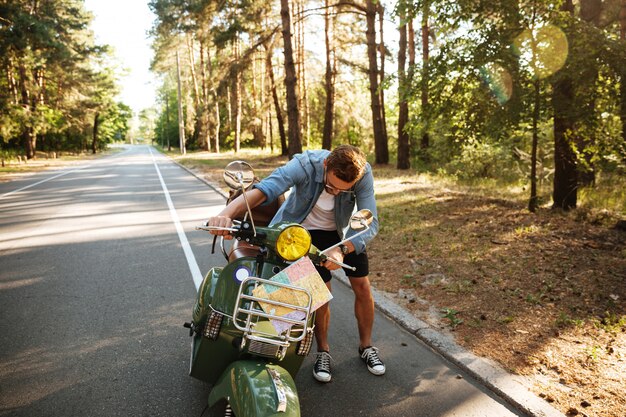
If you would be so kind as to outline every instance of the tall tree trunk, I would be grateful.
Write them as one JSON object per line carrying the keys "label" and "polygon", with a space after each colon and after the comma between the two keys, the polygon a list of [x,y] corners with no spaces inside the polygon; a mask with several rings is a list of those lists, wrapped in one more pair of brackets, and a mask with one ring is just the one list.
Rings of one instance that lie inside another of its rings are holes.
{"label": "tall tree trunk", "polygon": [[422,135],[420,146],[421,149],[427,149],[430,145],[430,137],[429,133],[430,127],[429,90],[429,37],[430,33],[429,20],[429,14],[430,8],[429,1],[425,1],[424,3],[422,15],[422,67],[421,100],[422,115],[424,122],[424,128]]}
{"label": "tall tree trunk", "polygon": [[15,105],[19,104],[19,97],[18,84],[15,77],[14,70],[14,66],[12,58],[8,56],[8,62],[6,66],[6,75],[9,86],[9,90],[11,91],[11,103]]}
{"label": "tall tree trunk", "polygon": [[169,101],[169,97],[166,93],[165,97],[166,105],[166,129],[167,147],[168,151],[171,151],[171,145],[169,132],[170,120]]}
{"label": "tall tree trunk", "polygon": [[96,111],[94,118],[93,132],[92,139],[92,153],[95,154],[97,153],[98,133],[99,131],[100,117],[100,113]]}
{"label": "tall tree trunk", "polygon": [[398,96],[399,100],[398,131],[398,140],[397,169],[406,169],[410,168],[409,148],[409,136],[406,130],[409,112],[408,103],[406,99],[407,93],[406,61],[407,39],[407,15],[406,10],[401,9],[399,15],[400,22],[399,29],[398,71]]}
{"label": "tall tree trunk", "polygon": [[291,158],[296,154],[302,152],[300,113],[299,115],[296,72],[294,63],[292,42],[291,25],[291,19],[289,5],[289,0],[281,0],[281,14],[284,49],[285,82],[287,101],[288,129],[288,145],[289,157]]}
{"label": "tall tree trunk", "polygon": [[[530,196],[528,204],[528,208],[530,212],[536,212],[539,206],[539,201],[537,191],[537,164],[538,142],[538,126],[540,114],[540,107],[541,91],[540,89],[541,83],[538,72],[539,70],[538,65],[539,61],[537,40],[533,37],[531,44],[531,49],[532,53],[531,60],[531,70],[534,77],[533,85],[534,89],[533,118],[532,116],[532,136],[531,157],[530,190]],[[536,10],[533,8],[530,26],[535,28],[536,22]]]}
{"label": "tall tree trunk", "polygon": [[[621,72],[620,83],[620,115],[622,131],[622,137],[624,149],[626,149],[626,66],[622,66]],[[623,45],[626,40],[626,0],[621,0],[621,8],[619,16],[620,20],[620,38]]]}
{"label": "tall tree trunk", "polygon": [[[213,75],[213,65],[211,61],[210,49],[207,47],[207,63],[209,70],[210,89],[213,101],[214,101],[215,120],[214,129],[214,140],[213,149],[216,153],[220,153],[220,134],[221,122],[219,102],[219,96],[217,90],[216,82]],[[209,146],[209,152],[212,148]],[[207,106],[208,108],[208,98],[207,100]],[[209,112],[207,107],[207,113]]]}
{"label": "tall tree trunk", "polygon": [[207,58],[209,58],[209,66],[210,64],[210,57],[208,49],[205,46],[205,41],[200,41],[200,55],[201,61],[200,65],[201,71],[202,99],[202,111],[204,116],[202,119],[206,133],[206,137],[204,145],[201,149],[207,151],[211,151],[210,117],[209,106],[209,87],[207,78],[205,56],[204,50],[207,49]]}
{"label": "tall tree trunk", "polygon": [[[597,55],[594,50],[589,58],[584,60],[586,63],[585,68],[578,77],[577,88],[577,95],[581,97],[586,97],[586,101],[584,105],[583,117],[588,118],[587,123],[593,125],[596,118],[596,86],[599,76],[597,64]],[[591,186],[595,184],[595,170],[592,162],[596,140],[595,134],[584,134],[577,135],[577,140],[576,144],[581,155],[585,162],[584,164],[578,164],[578,183],[582,186]],[[591,24],[596,28],[599,26],[602,9],[602,0],[580,0],[580,16],[582,20]],[[589,54],[589,51],[583,52]]]}
{"label": "tall tree trunk", "polygon": [[574,99],[574,91],[573,80],[569,77],[564,77],[564,79],[557,81],[553,85],[554,129],[555,151],[554,157],[555,163],[555,168],[553,192],[553,207],[568,210],[576,207],[577,203],[577,172],[576,155],[572,148],[572,138],[574,131],[574,120],[572,116],[572,103]]}
{"label": "tall tree trunk", "polygon": [[333,34],[334,24],[333,26],[334,19],[331,19],[330,12],[330,0],[325,0],[325,12],[324,16],[325,22],[325,39],[326,61],[325,84],[326,101],[325,105],[324,122],[322,144],[322,148],[330,150],[332,146],[332,140],[334,120],[335,86],[335,51]]}
{"label": "tall tree trunk", "polygon": [[[28,115],[34,113],[36,103],[33,103],[31,99],[31,94],[28,88],[29,81],[28,72],[21,62],[18,67],[19,75],[19,87],[21,98],[21,105]],[[26,156],[27,159],[33,159],[36,155],[36,135],[33,128],[30,126],[25,126],[24,130],[22,134]]]}
{"label": "tall tree trunk", "polygon": [[379,27],[380,38],[379,49],[380,62],[379,81],[379,89],[381,109],[381,119],[385,141],[388,141],[388,137],[386,119],[386,111],[384,91],[385,67],[385,59],[386,51],[384,41],[384,8],[381,2],[378,3]]}
{"label": "tall tree trunk", "polygon": [[216,121],[215,125],[214,144],[214,150],[216,153],[220,153],[220,136],[221,120],[220,115],[219,98],[215,89],[213,93],[215,105],[215,115]]}
{"label": "tall tree trunk", "polygon": [[531,168],[530,178],[531,182],[531,189],[528,207],[529,211],[534,213],[538,209],[539,203],[537,192],[537,176],[536,171],[537,163],[538,141],[538,125],[540,114],[540,81],[536,76],[534,82],[534,102],[533,107],[532,130]]}
{"label": "tall tree trunk", "polygon": [[240,57],[240,41],[238,36],[236,36],[234,42],[234,51],[235,55],[234,57],[235,63],[231,75],[231,95],[232,101],[231,103],[235,126],[234,127],[234,142],[233,144],[235,154],[240,150],[241,136],[241,113],[242,109],[241,86],[241,71],[239,63]]}
{"label": "tall tree trunk", "polygon": [[303,112],[302,125],[302,131],[301,133],[304,137],[305,146],[309,147],[310,135],[310,128],[309,123],[310,119],[308,101],[306,79],[305,53],[304,26],[304,6],[302,0],[296,0],[297,13],[296,14],[297,18],[295,26],[296,28],[296,42],[297,68],[299,90],[299,109]]}
{"label": "tall tree trunk", "polygon": [[[575,97],[574,88],[574,83],[568,63],[566,62],[565,67],[561,69],[559,78],[553,82],[552,100],[554,113],[554,131],[555,151],[554,155],[555,169],[553,187],[553,207],[568,210],[575,208],[577,204],[577,172],[576,155],[573,149],[574,121],[574,101]],[[574,9],[572,0],[565,0],[560,9],[573,15]]]}
{"label": "tall tree trunk", "polygon": [[380,100],[378,78],[379,74],[377,60],[376,31],[376,20],[377,8],[375,0],[366,0],[366,21],[367,25],[366,36],[367,44],[369,87],[370,91],[373,128],[375,147],[375,164],[387,164],[389,160],[388,146],[387,139],[384,135],[382,119],[382,112]]}
{"label": "tall tree trunk", "polygon": [[276,117],[278,126],[281,145],[281,155],[285,156],[289,155],[284,124],[284,120],[279,100],[276,86],[272,60],[273,54],[273,43],[270,43],[269,48],[266,44],[266,65],[270,82],[270,88],[276,113]]}
{"label": "tall tree trunk", "polygon": [[177,76],[177,90],[178,112],[179,140],[180,151],[182,155],[186,154],[185,140],[185,136],[183,108],[182,101],[181,80],[180,63],[180,59],[178,49],[176,52]]}

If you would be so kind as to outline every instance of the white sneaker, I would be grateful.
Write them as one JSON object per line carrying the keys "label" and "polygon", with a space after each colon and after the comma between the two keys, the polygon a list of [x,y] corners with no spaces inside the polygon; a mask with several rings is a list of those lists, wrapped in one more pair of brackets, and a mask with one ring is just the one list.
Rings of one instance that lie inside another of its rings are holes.
{"label": "white sneaker", "polygon": [[375,375],[382,375],[386,372],[386,367],[378,355],[378,348],[371,346],[363,349],[359,348],[359,353],[361,358],[367,365],[368,370]]}
{"label": "white sneaker", "polygon": [[313,371],[313,375],[316,380],[325,383],[331,380],[331,363],[332,356],[327,352],[323,351],[317,353],[317,355],[314,366]]}

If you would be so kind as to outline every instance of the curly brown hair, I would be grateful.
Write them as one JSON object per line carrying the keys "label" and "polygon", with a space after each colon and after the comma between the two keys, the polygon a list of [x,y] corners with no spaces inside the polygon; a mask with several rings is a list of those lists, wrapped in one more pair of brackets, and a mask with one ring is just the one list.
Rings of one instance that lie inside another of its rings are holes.
{"label": "curly brown hair", "polygon": [[364,153],[357,147],[350,145],[340,145],[331,152],[326,159],[326,168],[341,180],[347,182],[352,182],[358,179],[364,174],[367,162]]}

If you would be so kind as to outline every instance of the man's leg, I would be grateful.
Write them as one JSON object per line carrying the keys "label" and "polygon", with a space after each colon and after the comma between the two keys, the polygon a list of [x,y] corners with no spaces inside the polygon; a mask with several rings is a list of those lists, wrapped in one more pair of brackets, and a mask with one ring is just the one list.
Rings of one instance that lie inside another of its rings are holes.
{"label": "man's leg", "polygon": [[[331,379],[331,357],[329,353],[328,333],[330,318],[330,312],[329,303],[327,303],[316,310],[315,327],[314,331],[317,344],[318,351],[313,369],[313,375],[315,379],[321,382],[329,382]],[[326,285],[330,291],[331,287],[330,282],[326,282]]]}
{"label": "man's leg", "polygon": [[[315,327],[314,331],[317,344],[318,351],[324,351],[329,352],[330,349],[328,341],[328,334],[330,319],[330,309],[329,302],[320,307],[316,310]],[[327,281],[326,285],[330,292],[331,288],[331,283]]]}
{"label": "man's leg", "polygon": [[375,375],[383,375],[387,369],[378,354],[378,348],[372,346],[371,341],[372,331],[374,319],[374,303],[369,280],[367,276],[360,278],[350,278],[351,285],[355,294],[355,315],[357,319],[360,340],[359,353],[360,357],[366,364],[370,372]]}
{"label": "man's leg", "polygon": [[357,320],[360,342],[360,348],[363,348],[371,346],[371,340],[374,317],[374,301],[372,296],[369,278],[367,276],[357,278],[349,277],[350,282],[355,296],[355,302],[354,306],[355,310],[355,316]]}

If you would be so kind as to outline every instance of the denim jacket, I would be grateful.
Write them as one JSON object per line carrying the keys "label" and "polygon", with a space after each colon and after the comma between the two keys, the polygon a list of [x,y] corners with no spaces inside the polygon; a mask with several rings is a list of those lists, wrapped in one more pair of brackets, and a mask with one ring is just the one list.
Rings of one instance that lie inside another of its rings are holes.
{"label": "denim jacket", "polygon": [[[283,221],[302,222],[312,210],[324,188],[324,169],[323,162],[329,154],[329,150],[309,150],[297,155],[285,165],[278,168],[265,178],[253,186],[264,193],[267,199],[263,204],[268,204],[275,200],[282,194],[291,189],[290,193],[286,200],[281,206],[271,222],[273,224]],[[350,218],[355,209],[369,209],[373,214],[373,221],[369,230],[352,241],[357,254],[364,251],[368,242],[377,234],[379,227],[374,193],[372,169],[368,162],[364,175],[355,184],[351,193],[341,193],[335,197],[335,217],[337,229],[342,236],[349,223]],[[357,232],[348,229],[346,237],[349,237]]]}

